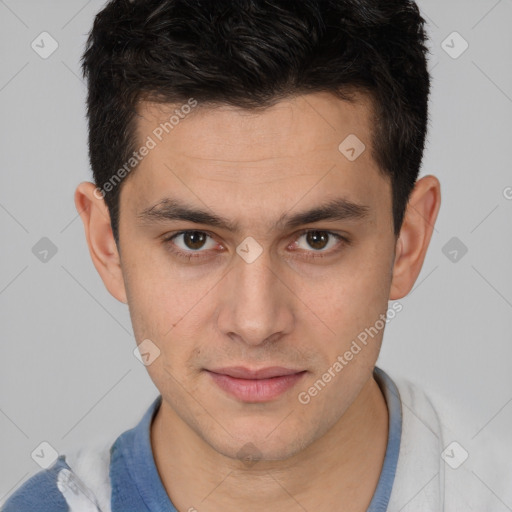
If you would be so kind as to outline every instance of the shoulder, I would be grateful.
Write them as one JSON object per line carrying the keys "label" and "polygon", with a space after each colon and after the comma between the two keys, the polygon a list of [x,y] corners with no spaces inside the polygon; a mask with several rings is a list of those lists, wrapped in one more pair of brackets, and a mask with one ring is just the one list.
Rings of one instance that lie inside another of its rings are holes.
{"label": "shoulder", "polygon": [[439,415],[429,396],[419,387],[415,384],[406,380],[393,378],[400,399],[402,418],[402,428],[397,466],[388,509],[392,511],[400,510],[404,512],[418,510],[425,512],[441,512],[443,476],[440,472],[439,456],[443,443]]}
{"label": "shoulder", "polygon": [[504,503],[512,503],[512,465],[510,461],[512,446],[510,435],[476,436],[475,421],[445,397],[431,390],[423,389],[415,383],[402,379],[396,379],[395,383],[398,389],[402,405],[402,435],[399,459],[392,496],[397,510],[416,510],[452,512],[466,512],[470,510],[500,510]]}
{"label": "shoulder", "polygon": [[38,472],[30,478],[8,498],[1,508],[1,512],[31,512],[36,510],[40,512],[68,512],[68,507],[67,502],[57,486],[58,477],[60,472],[64,469],[70,470],[64,455],[60,455],[51,467]]}
{"label": "shoulder", "polygon": [[74,472],[86,488],[93,493],[102,512],[110,512],[111,492],[110,474],[111,448],[114,443],[115,439],[108,438],[91,442],[78,450],[68,455],[67,459]]}
{"label": "shoulder", "polygon": [[110,512],[110,494],[109,469],[111,440],[89,444],[77,450],[66,455],[60,455],[51,467],[38,472],[22,484],[0,507],[0,512],[32,512],[36,510],[40,512],[96,512],[100,510],[104,512]]}

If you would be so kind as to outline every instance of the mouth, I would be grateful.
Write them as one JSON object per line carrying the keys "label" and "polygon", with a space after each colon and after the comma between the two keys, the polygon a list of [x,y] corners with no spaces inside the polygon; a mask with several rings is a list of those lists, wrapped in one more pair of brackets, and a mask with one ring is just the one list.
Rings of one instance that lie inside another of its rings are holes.
{"label": "mouth", "polygon": [[275,366],[258,369],[250,369],[243,367],[227,367],[210,370],[205,370],[211,377],[215,384],[227,394],[241,401],[246,402],[259,403],[274,400],[296,385],[303,377],[307,372],[306,370],[294,369]]}

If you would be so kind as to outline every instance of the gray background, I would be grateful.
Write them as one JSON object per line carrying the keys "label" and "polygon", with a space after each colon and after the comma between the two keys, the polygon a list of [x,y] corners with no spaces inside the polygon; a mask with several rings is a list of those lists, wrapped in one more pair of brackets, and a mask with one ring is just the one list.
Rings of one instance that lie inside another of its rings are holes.
{"label": "gray background", "polygon": [[[87,158],[84,85],[80,77],[79,61],[93,17],[104,1],[0,0],[1,67],[0,71],[1,145],[0,227],[2,235],[0,278],[0,321],[2,336],[0,375],[0,502],[40,468],[30,454],[44,440],[62,454],[74,449],[87,440],[120,433],[136,423],[158,392],[143,366],[133,355],[134,341],[127,307],[109,296],[92,264],[72,197],[78,182],[91,179]],[[433,55],[430,64],[433,80],[429,134],[422,174],[436,174],[442,185],[442,206],[424,266],[411,295],[401,300],[404,309],[387,327],[379,365],[395,377],[404,377],[445,396],[472,419],[469,426],[476,434],[485,429],[487,436],[512,431],[512,272],[512,176],[509,153],[512,145],[512,0],[424,0],[418,3],[428,22]],[[43,30],[49,32],[60,46],[45,60],[30,47]],[[43,236],[51,240],[58,252],[43,262],[31,250]],[[469,249],[454,262],[442,250],[454,236]],[[467,50],[455,59],[442,48],[448,44],[452,53],[461,50],[461,40],[446,37],[456,30],[470,44]],[[503,510],[512,510],[512,503],[501,503]]]}

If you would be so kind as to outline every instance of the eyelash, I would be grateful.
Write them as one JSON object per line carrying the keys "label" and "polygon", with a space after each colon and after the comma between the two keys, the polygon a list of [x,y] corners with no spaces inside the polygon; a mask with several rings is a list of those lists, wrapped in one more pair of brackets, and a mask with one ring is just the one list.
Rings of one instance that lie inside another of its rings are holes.
{"label": "eyelash", "polygon": [[[172,242],[173,239],[183,234],[190,233],[203,233],[212,238],[214,237],[207,231],[193,230],[183,230],[166,236],[163,240],[163,243],[167,245],[168,250],[175,255],[188,261],[203,259],[208,256],[203,255],[206,251],[184,251],[175,248],[175,246]],[[327,230],[313,229],[309,228],[299,232],[296,239],[297,239],[310,232],[321,232],[333,237],[340,242],[337,247],[327,252],[320,253],[313,251],[308,251],[308,254],[299,257],[301,257],[310,260],[327,257],[340,251],[342,247],[351,244],[351,240],[348,238]]]}

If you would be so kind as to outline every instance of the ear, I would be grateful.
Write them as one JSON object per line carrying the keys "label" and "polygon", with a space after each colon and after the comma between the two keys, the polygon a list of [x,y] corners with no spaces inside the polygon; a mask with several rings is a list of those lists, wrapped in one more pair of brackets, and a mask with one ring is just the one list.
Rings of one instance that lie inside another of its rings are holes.
{"label": "ear", "polygon": [[127,303],[127,299],[118,250],[111,227],[109,211],[101,193],[93,183],[83,181],[76,189],[74,198],[76,207],[84,224],[85,234],[91,257],[94,265],[109,292],[120,302]]}
{"label": "ear", "polygon": [[412,288],[421,270],[437,217],[441,202],[440,183],[435,176],[427,175],[416,182],[415,186],[410,196],[396,247],[395,258],[390,293],[390,300],[400,299],[407,295]]}

